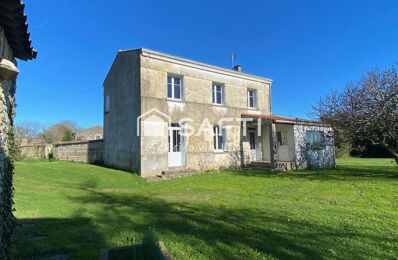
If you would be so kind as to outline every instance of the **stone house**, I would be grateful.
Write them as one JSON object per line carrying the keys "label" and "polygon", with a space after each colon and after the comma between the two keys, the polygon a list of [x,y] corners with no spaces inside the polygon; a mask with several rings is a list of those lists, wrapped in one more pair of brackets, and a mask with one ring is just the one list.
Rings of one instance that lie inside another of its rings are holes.
{"label": "stone house", "polygon": [[77,141],[82,141],[99,140],[103,138],[103,128],[100,126],[93,126],[93,127],[82,129],[77,130],[74,134],[76,142]]}
{"label": "stone house", "polygon": [[15,111],[15,101],[16,79],[18,72],[16,58],[27,61],[35,58],[37,53],[33,49],[29,38],[28,27],[26,23],[26,16],[24,13],[24,5],[18,0],[2,0],[0,3],[0,259],[10,259],[10,249],[11,235],[14,225],[14,220],[12,212],[12,195],[13,191],[12,184],[13,167],[11,158],[14,142],[12,133],[13,119]]}
{"label": "stone house", "polygon": [[251,165],[258,168],[279,169],[318,167],[335,167],[333,132],[331,128],[318,122],[284,117],[272,114],[271,91],[272,79],[242,73],[240,65],[230,70],[142,48],[130,50],[119,51],[104,82],[104,163],[109,166],[139,173],[144,177],[155,176],[172,169],[185,170],[189,169],[200,170],[207,170]]}

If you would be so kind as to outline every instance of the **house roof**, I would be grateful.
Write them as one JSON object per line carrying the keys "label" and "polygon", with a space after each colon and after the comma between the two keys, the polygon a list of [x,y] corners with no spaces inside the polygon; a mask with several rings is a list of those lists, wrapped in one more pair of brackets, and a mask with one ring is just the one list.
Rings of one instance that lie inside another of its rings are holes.
{"label": "house roof", "polygon": [[270,114],[260,114],[248,113],[244,113],[243,112],[242,117],[251,118],[258,118],[270,121],[277,123],[294,124],[299,124],[318,125],[326,125],[326,124],[320,121],[303,119],[298,118],[294,118],[276,115]]}
{"label": "house roof", "polygon": [[24,60],[28,60],[36,58],[37,51],[33,49],[30,38],[30,34],[28,31],[27,17],[24,13],[25,4],[18,0],[0,0],[0,26],[4,28],[5,35],[15,57]]}
{"label": "house roof", "polygon": [[135,49],[121,50],[118,52],[140,51],[144,55],[155,58],[155,57],[172,60],[174,62],[195,67],[202,69],[206,69],[212,71],[217,71],[218,73],[222,73],[226,75],[231,75],[236,76],[241,78],[245,78],[254,80],[270,84],[272,83],[272,79],[245,73],[238,71],[208,64],[196,61],[178,56],[165,53],[145,48],[137,48]]}

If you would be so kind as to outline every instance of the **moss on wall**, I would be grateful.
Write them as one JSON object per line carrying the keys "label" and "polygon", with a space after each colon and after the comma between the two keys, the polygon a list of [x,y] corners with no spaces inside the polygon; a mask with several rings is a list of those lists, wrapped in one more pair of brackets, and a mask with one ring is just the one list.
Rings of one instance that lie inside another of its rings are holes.
{"label": "moss on wall", "polygon": [[[15,153],[13,131],[12,131],[15,103],[15,81],[0,81],[0,259],[10,259],[11,235],[15,225],[15,222],[13,214],[13,187],[12,183],[13,179],[13,157]],[[3,29],[0,26],[0,59],[5,58],[16,63],[11,50],[5,37]]]}

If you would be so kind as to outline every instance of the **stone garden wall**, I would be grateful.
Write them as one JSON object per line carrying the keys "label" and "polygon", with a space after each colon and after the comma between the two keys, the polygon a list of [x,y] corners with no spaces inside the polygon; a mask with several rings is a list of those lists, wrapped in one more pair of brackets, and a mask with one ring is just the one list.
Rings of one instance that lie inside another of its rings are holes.
{"label": "stone garden wall", "polygon": [[92,163],[103,163],[103,140],[92,140],[90,141],[85,141],[62,143],[54,144],[52,148],[52,153],[55,159],[59,160],[63,160],[79,162]]}
{"label": "stone garden wall", "polygon": [[23,140],[17,143],[17,156],[19,159],[23,159],[40,160],[54,158],[52,159],[89,163],[102,163],[103,159],[103,140],[96,140],[72,142],[68,142],[52,144],[46,144],[46,143],[29,140]]}
{"label": "stone garden wall", "polygon": [[51,153],[52,149],[52,145],[48,144],[47,145],[44,141],[37,139],[16,139],[16,159],[20,160],[23,159],[30,159],[37,160],[48,159],[48,155]]}

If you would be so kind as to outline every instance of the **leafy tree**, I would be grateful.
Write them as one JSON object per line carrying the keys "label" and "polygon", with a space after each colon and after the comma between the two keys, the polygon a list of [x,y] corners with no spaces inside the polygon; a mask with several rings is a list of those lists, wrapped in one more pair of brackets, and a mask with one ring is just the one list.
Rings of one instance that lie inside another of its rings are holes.
{"label": "leafy tree", "polygon": [[72,129],[68,128],[66,128],[64,132],[64,137],[63,135],[62,141],[66,142],[73,141],[74,141],[74,137]]}
{"label": "leafy tree", "polygon": [[62,141],[73,141],[74,139],[73,133],[77,130],[79,129],[76,123],[75,123],[71,121],[63,121],[53,125],[44,131],[41,135],[42,138],[48,143],[54,143]]}

